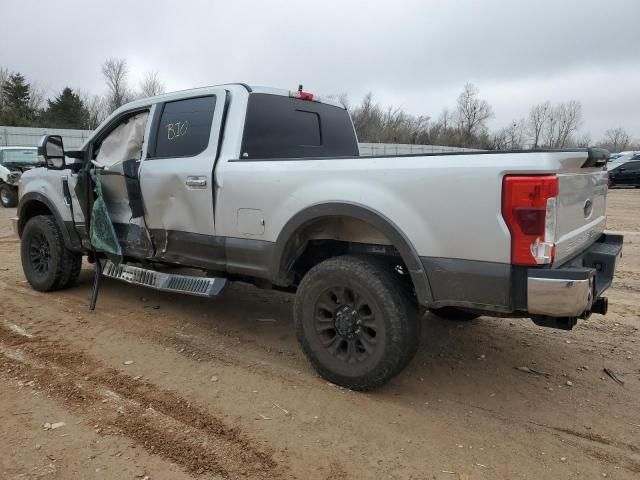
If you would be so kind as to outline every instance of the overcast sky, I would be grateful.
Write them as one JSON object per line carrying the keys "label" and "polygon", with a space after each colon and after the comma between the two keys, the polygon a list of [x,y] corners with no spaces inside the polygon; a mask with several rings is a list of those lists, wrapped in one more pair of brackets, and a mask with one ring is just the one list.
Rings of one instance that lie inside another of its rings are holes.
{"label": "overcast sky", "polygon": [[526,115],[532,103],[578,99],[584,106],[584,121],[581,131],[598,140],[607,128],[624,126],[636,139],[640,138],[640,0],[546,0],[356,1],[224,1],[154,0],[64,1],[0,0],[0,64],[42,84],[51,96],[67,85],[95,93],[105,91],[99,67],[107,57],[127,58],[133,85],[150,69],[158,72],[168,91],[234,81],[294,89],[302,82],[306,90],[322,95],[345,92],[354,103],[370,90],[381,104],[401,107],[412,113],[437,117],[444,107],[452,107],[465,82],[475,83],[496,112],[490,126],[499,127]]}

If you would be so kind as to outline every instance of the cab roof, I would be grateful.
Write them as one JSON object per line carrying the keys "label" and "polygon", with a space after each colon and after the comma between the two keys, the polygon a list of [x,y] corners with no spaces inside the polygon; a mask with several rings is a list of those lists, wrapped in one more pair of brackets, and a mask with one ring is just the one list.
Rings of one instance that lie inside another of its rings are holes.
{"label": "cab roof", "polygon": [[[116,110],[118,112],[138,107],[142,107],[156,103],[189,97],[195,94],[206,94],[208,90],[215,88],[223,88],[233,93],[233,91],[245,91],[250,94],[254,93],[276,95],[288,97],[295,97],[299,90],[289,90],[263,86],[252,86],[242,83],[231,83],[227,84],[213,85],[171,92],[151,97],[144,98],[127,103]],[[335,106],[341,108],[345,108],[343,104],[337,100],[330,98],[313,95],[313,101]]]}

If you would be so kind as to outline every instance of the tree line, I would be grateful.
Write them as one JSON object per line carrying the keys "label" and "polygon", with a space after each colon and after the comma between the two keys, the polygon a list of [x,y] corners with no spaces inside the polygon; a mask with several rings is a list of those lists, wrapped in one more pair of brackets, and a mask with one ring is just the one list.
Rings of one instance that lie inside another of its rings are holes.
{"label": "tree line", "polygon": [[52,98],[46,98],[45,90],[35,81],[29,82],[20,72],[12,72],[6,67],[0,66],[0,125],[13,126],[83,129],[93,130],[111,113],[120,106],[132,100],[164,93],[164,86],[156,72],[148,72],[136,88],[131,87],[129,80],[129,69],[125,59],[108,59],[102,64],[101,71],[105,84],[105,93],[101,95],[93,94],[67,86]]}
{"label": "tree line", "polygon": [[[350,112],[360,142],[426,144],[485,149],[492,150],[584,147],[589,146],[600,146],[614,152],[640,148],[640,140],[634,140],[622,126],[606,130],[603,137],[594,142],[588,135],[579,133],[583,120],[583,106],[577,99],[555,104],[547,101],[531,107],[526,117],[512,120],[508,125],[491,132],[486,123],[495,116],[491,105],[483,98],[475,85],[466,83],[452,108],[445,108],[436,119],[426,115],[413,115],[393,106],[385,107],[374,101],[373,93],[367,93],[359,103],[352,106],[346,94],[334,95]],[[156,72],[148,72],[136,88],[130,86],[128,65],[126,59],[112,58],[102,63],[101,72],[105,86],[104,95],[92,94],[68,86],[52,98],[47,98],[44,89],[35,81],[30,82],[21,74],[0,66],[0,125],[57,128],[95,129],[109,114],[122,105],[132,100],[165,93],[164,85]]]}
{"label": "tree line", "polygon": [[550,148],[555,149],[578,147],[598,146],[616,152],[631,149],[640,150],[640,139],[633,140],[630,134],[622,127],[608,129],[602,138],[594,142],[587,134],[581,134],[579,130],[583,120],[583,105],[576,100],[553,104],[549,101],[532,106],[527,117],[513,120],[506,126],[491,132],[486,123],[494,116],[492,106],[480,96],[478,87],[468,82],[459,95],[453,108],[444,108],[436,119],[423,115],[411,115],[397,107],[384,107],[374,101],[372,93],[367,93],[359,104],[351,106],[347,94],[333,95],[350,111],[359,140],[363,142],[387,143],[426,144],[497,150]]}

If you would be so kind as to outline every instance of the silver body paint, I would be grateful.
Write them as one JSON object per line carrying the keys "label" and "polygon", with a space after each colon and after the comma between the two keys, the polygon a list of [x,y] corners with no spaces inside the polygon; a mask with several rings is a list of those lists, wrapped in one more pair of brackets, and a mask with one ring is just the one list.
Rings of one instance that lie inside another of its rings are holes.
{"label": "silver body paint", "polygon": [[[587,152],[546,152],[429,156],[251,161],[239,161],[246,109],[249,92],[240,85],[227,85],[179,92],[132,102],[112,114],[87,142],[92,142],[109,120],[126,111],[146,107],[150,109],[140,171],[146,225],[150,229],[171,230],[220,237],[251,239],[275,242],[286,223],[297,213],[311,206],[329,202],[338,202],[361,205],[392,220],[421,257],[438,257],[504,263],[510,263],[510,235],[501,214],[502,179],[507,174],[559,174],[557,263],[593,242],[604,228],[606,203],[606,172],[600,168],[586,169],[580,168],[587,158]],[[147,140],[156,103],[204,95],[216,95],[216,104],[209,145],[200,155],[186,158],[146,159]],[[71,191],[75,183],[69,170],[56,171],[39,168],[23,174],[21,194],[37,190],[58,206],[62,219],[71,220],[71,214],[63,202],[61,176],[70,176]],[[126,221],[127,212],[114,198],[111,208],[121,221]],[[123,186],[110,186],[109,196],[124,198]],[[253,92],[289,95],[287,91],[254,87]],[[586,201],[591,201],[592,209],[587,219],[583,213]],[[223,109],[227,95],[229,100],[222,136]],[[76,220],[81,222],[79,208],[75,208]]]}

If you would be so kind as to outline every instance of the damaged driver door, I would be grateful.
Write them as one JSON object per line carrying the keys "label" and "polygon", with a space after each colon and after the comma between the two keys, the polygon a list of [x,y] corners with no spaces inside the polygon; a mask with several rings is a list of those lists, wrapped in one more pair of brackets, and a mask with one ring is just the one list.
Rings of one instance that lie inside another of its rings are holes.
{"label": "damaged driver door", "polygon": [[103,134],[99,134],[92,144],[90,161],[92,165],[88,173],[93,180],[96,197],[93,203],[104,202],[107,214],[102,210],[93,208],[91,221],[93,225],[92,244],[100,250],[121,256],[143,259],[153,257],[153,245],[144,221],[144,212],[138,174],[145,150],[150,114],[150,108],[142,108],[127,113],[111,125],[107,125]]}
{"label": "damaged driver door", "polygon": [[146,215],[146,221],[155,249],[155,258],[180,264],[215,269],[224,259],[223,245],[216,241],[214,219],[214,165],[216,160],[226,96],[226,91],[221,88],[211,88],[205,94],[168,101],[155,106],[147,155],[140,168],[140,182]]}

